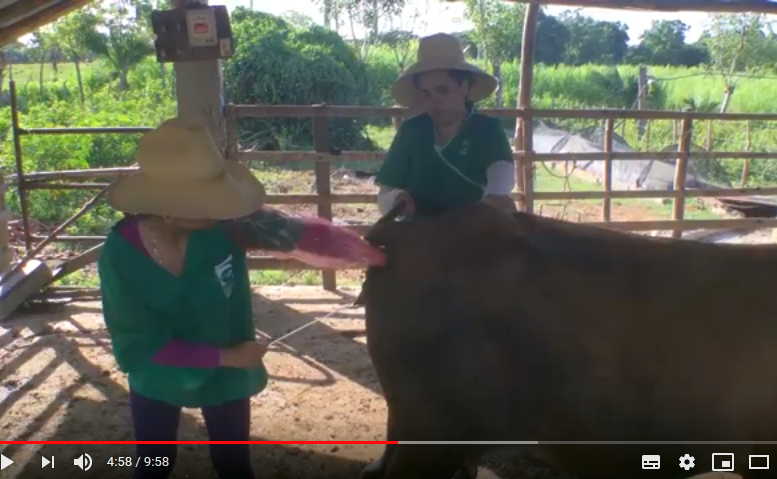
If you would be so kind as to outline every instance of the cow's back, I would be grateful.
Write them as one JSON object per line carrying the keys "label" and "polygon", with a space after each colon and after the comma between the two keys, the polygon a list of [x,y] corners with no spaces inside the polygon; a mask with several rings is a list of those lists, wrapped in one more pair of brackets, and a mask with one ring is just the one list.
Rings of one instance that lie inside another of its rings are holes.
{"label": "cow's back", "polygon": [[[777,297],[771,275],[777,268],[777,250],[773,247],[737,247],[645,238],[520,214],[509,216],[476,207],[423,224],[391,225],[388,267],[369,271],[365,291],[370,352],[388,400],[395,439],[591,441],[771,440],[777,425],[769,410],[777,401],[777,391],[767,372],[777,353]],[[582,466],[591,453],[564,456],[571,448],[560,448],[557,460]]]}

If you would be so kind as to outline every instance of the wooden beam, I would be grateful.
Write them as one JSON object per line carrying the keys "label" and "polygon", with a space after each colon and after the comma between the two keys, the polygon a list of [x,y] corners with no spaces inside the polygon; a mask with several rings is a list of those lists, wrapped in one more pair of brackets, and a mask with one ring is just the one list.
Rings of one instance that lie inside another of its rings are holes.
{"label": "wooden beam", "polygon": [[[39,28],[42,26],[54,21],[64,15],[91,2],[91,0],[60,0],[49,7],[18,21],[7,27],[0,29],[0,46],[13,42],[18,38]],[[27,7],[27,0],[18,4],[24,3]],[[13,5],[7,8],[13,8]],[[32,9],[27,10],[32,12]]]}
{"label": "wooden beam", "polygon": [[52,275],[51,271],[45,263],[41,261],[33,259],[25,263],[19,268],[11,271],[5,274],[0,282],[0,320],[6,319],[25,301],[32,296],[38,293],[44,286],[50,282]]}
{"label": "wooden beam", "polygon": [[521,172],[518,178],[522,180],[521,188],[523,196],[520,202],[522,209],[528,213],[533,213],[533,199],[532,195],[534,187],[534,167],[532,159],[533,151],[533,132],[531,110],[531,101],[532,91],[535,42],[539,11],[539,5],[536,1],[530,3],[525,14],[523,32],[521,58],[521,74],[519,88],[518,108],[528,112],[517,121],[515,135],[519,140],[518,149],[525,154],[517,163]]}
{"label": "wooden beam", "polygon": [[[768,13],[777,14],[777,3],[765,0],[539,0],[544,4],[550,4],[580,7],[645,10],[674,12],[681,11],[728,12],[743,13],[747,12]],[[530,3],[537,0],[509,0],[515,2]]]}
{"label": "wooden beam", "polygon": [[[673,219],[680,221],[684,219],[685,203],[685,185],[687,177],[687,166],[690,152],[692,129],[692,119],[683,119],[682,124],[681,137],[678,156],[676,163],[674,182],[674,190],[675,194],[674,203]],[[673,233],[673,238],[681,238],[682,234],[682,229],[675,229]]]}
{"label": "wooden beam", "polygon": [[57,2],[57,0],[25,0],[23,1],[17,1],[6,6],[0,9],[0,24],[4,27],[11,25],[19,21],[51,6]]}
{"label": "wooden beam", "polygon": [[[503,118],[520,118],[530,114],[535,118],[585,118],[596,119],[617,118],[640,119],[676,119],[691,118],[699,120],[710,119],[729,121],[751,120],[758,121],[777,121],[777,113],[766,114],[762,113],[709,113],[654,110],[598,109],[541,109],[501,108],[484,108],[478,111],[485,115]],[[352,118],[405,116],[409,114],[406,108],[386,107],[329,105],[324,109],[309,105],[230,105],[238,118],[272,118],[289,117],[293,118],[330,117]]]}
{"label": "wooden beam", "polygon": [[[329,161],[317,161],[314,167],[316,186],[318,216],[332,221],[332,207],[330,178],[331,172],[331,165]],[[328,118],[324,116],[317,116],[312,119],[314,149],[320,153],[325,153],[330,151],[331,147]],[[334,271],[322,271],[322,280],[324,289],[331,291],[336,291],[336,275]],[[319,110],[325,111],[327,107],[324,104],[315,106]]]}
{"label": "wooden beam", "polygon": [[101,253],[103,246],[103,242],[101,244],[94,246],[76,257],[62,263],[53,272],[52,282],[56,281],[97,261]]}
{"label": "wooden beam", "polygon": [[605,121],[604,150],[605,154],[604,183],[604,189],[605,195],[603,205],[603,221],[608,222],[611,220],[611,203],[612,181],[612,158],[614,126],[614,120],[610,118]]}

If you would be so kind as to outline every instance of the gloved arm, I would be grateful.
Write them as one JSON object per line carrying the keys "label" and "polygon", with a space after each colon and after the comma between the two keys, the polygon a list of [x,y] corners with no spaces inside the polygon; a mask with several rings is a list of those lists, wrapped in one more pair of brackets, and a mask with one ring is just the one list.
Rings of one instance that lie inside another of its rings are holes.
{"label": "gloved arm", "polygon": [[385,264],[385,258],[382,251],[372,246],[361,238],[357,233],[336,225],[325,219],[316,217],[298,217],[287,215],[279,211],[263,208],[250,215],[236,220],[227,221],[225,225],[237,243],[245,249],[258,249],[267,250],[272,256],[293,258],[315,267],[322,268],[363,267]]}

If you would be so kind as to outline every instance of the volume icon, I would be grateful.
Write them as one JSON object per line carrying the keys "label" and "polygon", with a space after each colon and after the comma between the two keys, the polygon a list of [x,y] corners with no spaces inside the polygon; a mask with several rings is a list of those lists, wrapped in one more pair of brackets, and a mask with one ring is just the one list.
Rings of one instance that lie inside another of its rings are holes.
{"label": "volume icon", "polygon": [[81,470],[86,471],[90,470],[93,464],[93,461],[91,457],[88,453],[83,453],[80,457],[75,458],[73,462],[75,466],[79,467]]}

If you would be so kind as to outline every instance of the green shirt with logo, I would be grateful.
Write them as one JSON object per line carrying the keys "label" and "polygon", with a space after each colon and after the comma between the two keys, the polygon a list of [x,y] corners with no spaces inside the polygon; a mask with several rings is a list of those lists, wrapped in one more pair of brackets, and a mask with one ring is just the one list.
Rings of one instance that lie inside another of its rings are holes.
{"label": "green shirt with logo", "polygon": [[418,214],[425,215],[436,215],[449,209],[477,202],[483,198],[487,181],[486,170],[496,161],[512,161],[511,148],[499,120],[474,112],[469,114],[457,135],[446,145],[440,149],[435,146],[434,126],[431,118],[427,113],[409,119],[401,125],[388,152],[386,159],[375,180],[382,185],[406,190],[413,196]]}
{"label": "green shirt with logo", "polygon": [[222,225],[209,229],[192,232],[188,241],[184,267],[180,276],[174,276],[129,242],[114,228],[106,240],[99,264],[105,321],[112,339],[115,357],[121,369],[128,373],[130,387],[143,396],[186,407],[202,407],[248,397],[262,390],[268,381],[265,368],[245,369],[224,367],[204,368],[187,368],[162,365],[152,361],[153,355],[171,340],[177,339],[219,347],[229,347],[255,338],[250,288],[244,251],[229,238]]}

